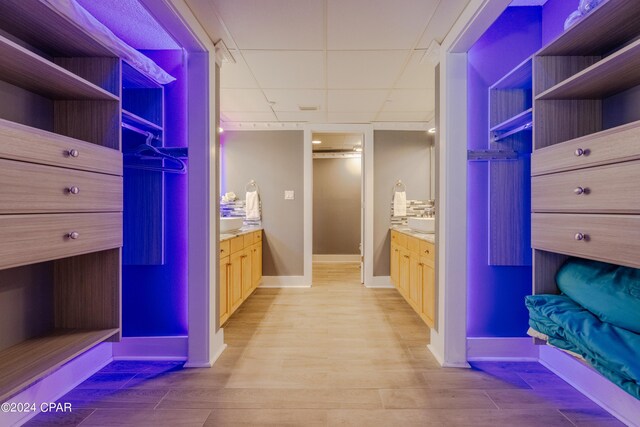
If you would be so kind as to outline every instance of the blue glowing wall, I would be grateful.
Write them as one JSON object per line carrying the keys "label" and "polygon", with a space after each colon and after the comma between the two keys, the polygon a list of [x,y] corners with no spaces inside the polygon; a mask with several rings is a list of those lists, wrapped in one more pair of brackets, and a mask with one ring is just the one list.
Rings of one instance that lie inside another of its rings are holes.
{"label": "blue glowing wall", "polygon": [[[526,335],[528,315],[524,305],[524,297],[531,293],[531,267],[490,267],[487,262],[488,232],[488,164],[484,162],[468,162],[468,317],[467,334],[471,337],[514,337]],[[578,4],[578,0],[549,0],[544,7],[509,7],[468,52],[468,115],[469,149],[488,149],[488,87],[561,32],[565,18]],[[529,191],[521,197],[531,197]]]}

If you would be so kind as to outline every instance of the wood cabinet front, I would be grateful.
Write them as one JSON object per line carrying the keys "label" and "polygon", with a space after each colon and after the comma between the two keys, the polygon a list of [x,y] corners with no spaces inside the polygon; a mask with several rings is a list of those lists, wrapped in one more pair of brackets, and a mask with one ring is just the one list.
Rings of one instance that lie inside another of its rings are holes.
{"label": "wood cabinet front", "polygon": [[[257,237],[263,235],[261,230],[220,242],[220,299],[220,325],[224,324],[229,318],[246,300],[260,284],[262,277],[262,239]],[[223,300],[225,297],[227,302],[225,307]]]}
{"label": "wood cabinet front", "polygon": [[391,281],[408,303],[419,315],[428,326],[433,328],[435,326],[436,300],[435,271],[435,246],[430,242],[392,230],[390,253],[390,273]]}

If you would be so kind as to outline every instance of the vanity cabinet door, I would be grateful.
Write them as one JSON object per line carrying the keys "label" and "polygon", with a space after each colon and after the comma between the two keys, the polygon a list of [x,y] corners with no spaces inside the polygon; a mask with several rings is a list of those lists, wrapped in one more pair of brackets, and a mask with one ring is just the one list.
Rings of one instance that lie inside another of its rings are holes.
{"label": "vanity cabinet door", "polygon": [[257,288],[262,278],[262,243],[258,243],[253,245],[251,249],[251,262],[252,284],[252,290]]}
{"label": "vanity cabinet door", "polygon": [[410,279],[410,254],[408,250],[404,249],[400,249],[399,275],[399,290],[402,295],[408,300],[409,285]]}
{"label": "vanity cabinet door", "polygon": [[392,242],[390,252],[390,274],[391,280],[395,287],[399,289],[399,275],[400,253],[400,246]]}
{"label": "vanity cabinet door", "polygon": [[419,308],[419,312],[424,321],[429,327],[433,328],[435,324],[436,291],[435,284],[435,272],[432,261],[428,258],[420,257],[419,267],[421,278],[421,303]]}
{"label": "vanity cabinet door", "polygon": [[418,255],[412,252],[409,255],[409,287],[407,296],[409,304],[419,313],[420,308],[421,286],[422,278],[421,272],[419,267],[420,259]]}
{"label": "vanity cabinet door", "polygon": [[230,257],[230,267],[229,272],[231,276],[229,280],[230,285],[229,288],[229,296],[228,296],[230,307],[230,314],[234,312],[239,307],[242,302],[242,284],[243,262],[244,251],[240,251],[232,254]]}
{"label": "vanity cabinet door", "polygon": [[228,318],[230,314],[229,293],[230,280],[231,276],[230,272],[231,268],[230,257],[226,257],[220,260],[220,290],[219,294],[220,304],[219,303],[220,327],[224,324]]}
{"label": "vanity cabinet door", "polygon": [[252,251],[251,246],[243,250],[241,255],[242,273],[242,286],[242,302],[251,294],[253,288],[252,275]]}

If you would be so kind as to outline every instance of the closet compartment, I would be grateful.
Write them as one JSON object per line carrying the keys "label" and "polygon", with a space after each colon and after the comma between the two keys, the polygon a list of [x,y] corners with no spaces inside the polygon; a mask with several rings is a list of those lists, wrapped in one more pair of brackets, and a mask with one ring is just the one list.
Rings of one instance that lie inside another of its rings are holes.
{"label": "closet compartment", "polygon": [[640,213],[640,188],[637,183],[638,173],[640,169],[640,162],[634,161],[597,167],[532,177],[532,212],[615,213]]}
{"label": "closet compartment", "polygon": [[489,88],[489,144],[487,153],[494,153],[495,158],[489,160],[489,189],[488,264],[495,266],[515,266],[530,265],[528,222],[529,205],[522,195],[528,193],[531,144],[532,112],[532,58],[527,58]]}
{"label": "closet compartment", "polygon": [[141,125],[151,131],[163,129],[164,119],[163,113],[164,97],[164,87],[160,85],[139,73],[127,64],[123,63],[122,70],[123,74],[122,79],[122,101],[123,117],[126,122],[130,121],[133,124]]}

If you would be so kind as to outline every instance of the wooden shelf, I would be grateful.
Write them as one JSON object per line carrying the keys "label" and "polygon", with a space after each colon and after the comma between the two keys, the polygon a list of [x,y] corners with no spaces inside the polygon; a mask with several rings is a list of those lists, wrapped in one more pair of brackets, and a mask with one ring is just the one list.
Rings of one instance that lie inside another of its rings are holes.
{"label": "wooden shelf", "polygon": [[634,39],[638,36],[637,23],[640,19],[640,2],[636,0],[609,0],[603,2],[587,16],[575,24],[538,52],[536,56],[579,56],[604,55]]}
{"label": "wooden shelf", "polygon": [[59,329],[48,335],[27,340],[0,352],[0,402],[4,402],[36,381],[50,374],[64,364],[77,356],[118,333],[120,329],[89,330],[67,329]]}
{"label": "wooden shelf", "polygon": [[162,86],[141,73],[126,63],[123,62],[122,67],[122,84],[123,88],[128,89],[157,89],[162,87]]}
{"label": "wooden shelf", "polygon": [[554,99],[586,99],[603,98],[636,86],[640,84],[640,74],[637,70],[640,66],[640,40],[637,40],[624,48],[545,91],[536,97],[537,100]]}
{"label": "wooden shelf", "polygon": [[122,112],[122,118],[123,122],[128,123],[134,126],[138,127],[142,130],[153,132],[162,132],[164,128],[143,118],[135,114],[123,109]]}
{"label": "wooden shelf", "polygon": [[83,79],[61,67],[49,61],[4,37],[0,36],[0,57],[4,59],[0,63],[0,79],[12,84],[53,99],[74,100],[104,100],[117,101],[119,97]]}
{"label": "wooden shelf", "polygon": [[20,0],[1,0],[0,5],[0,28],[36,48],[52,56],[71,57],[117,57],[117,55],[95,39],[93,35],[55,11],[44,2]]}
{"label": "wooden shelf", "polygon": [[490,132],[505,133],[526,125],[532,123],[532,118],[533,112],[532,108],[530,108],[512,117],[497,125],[490,129]]}
{"label": "wooden shelf", "polygon": [[523,89],[532,89],[532,58],[530,57],[517,66],[488,89],[493,90]]}

